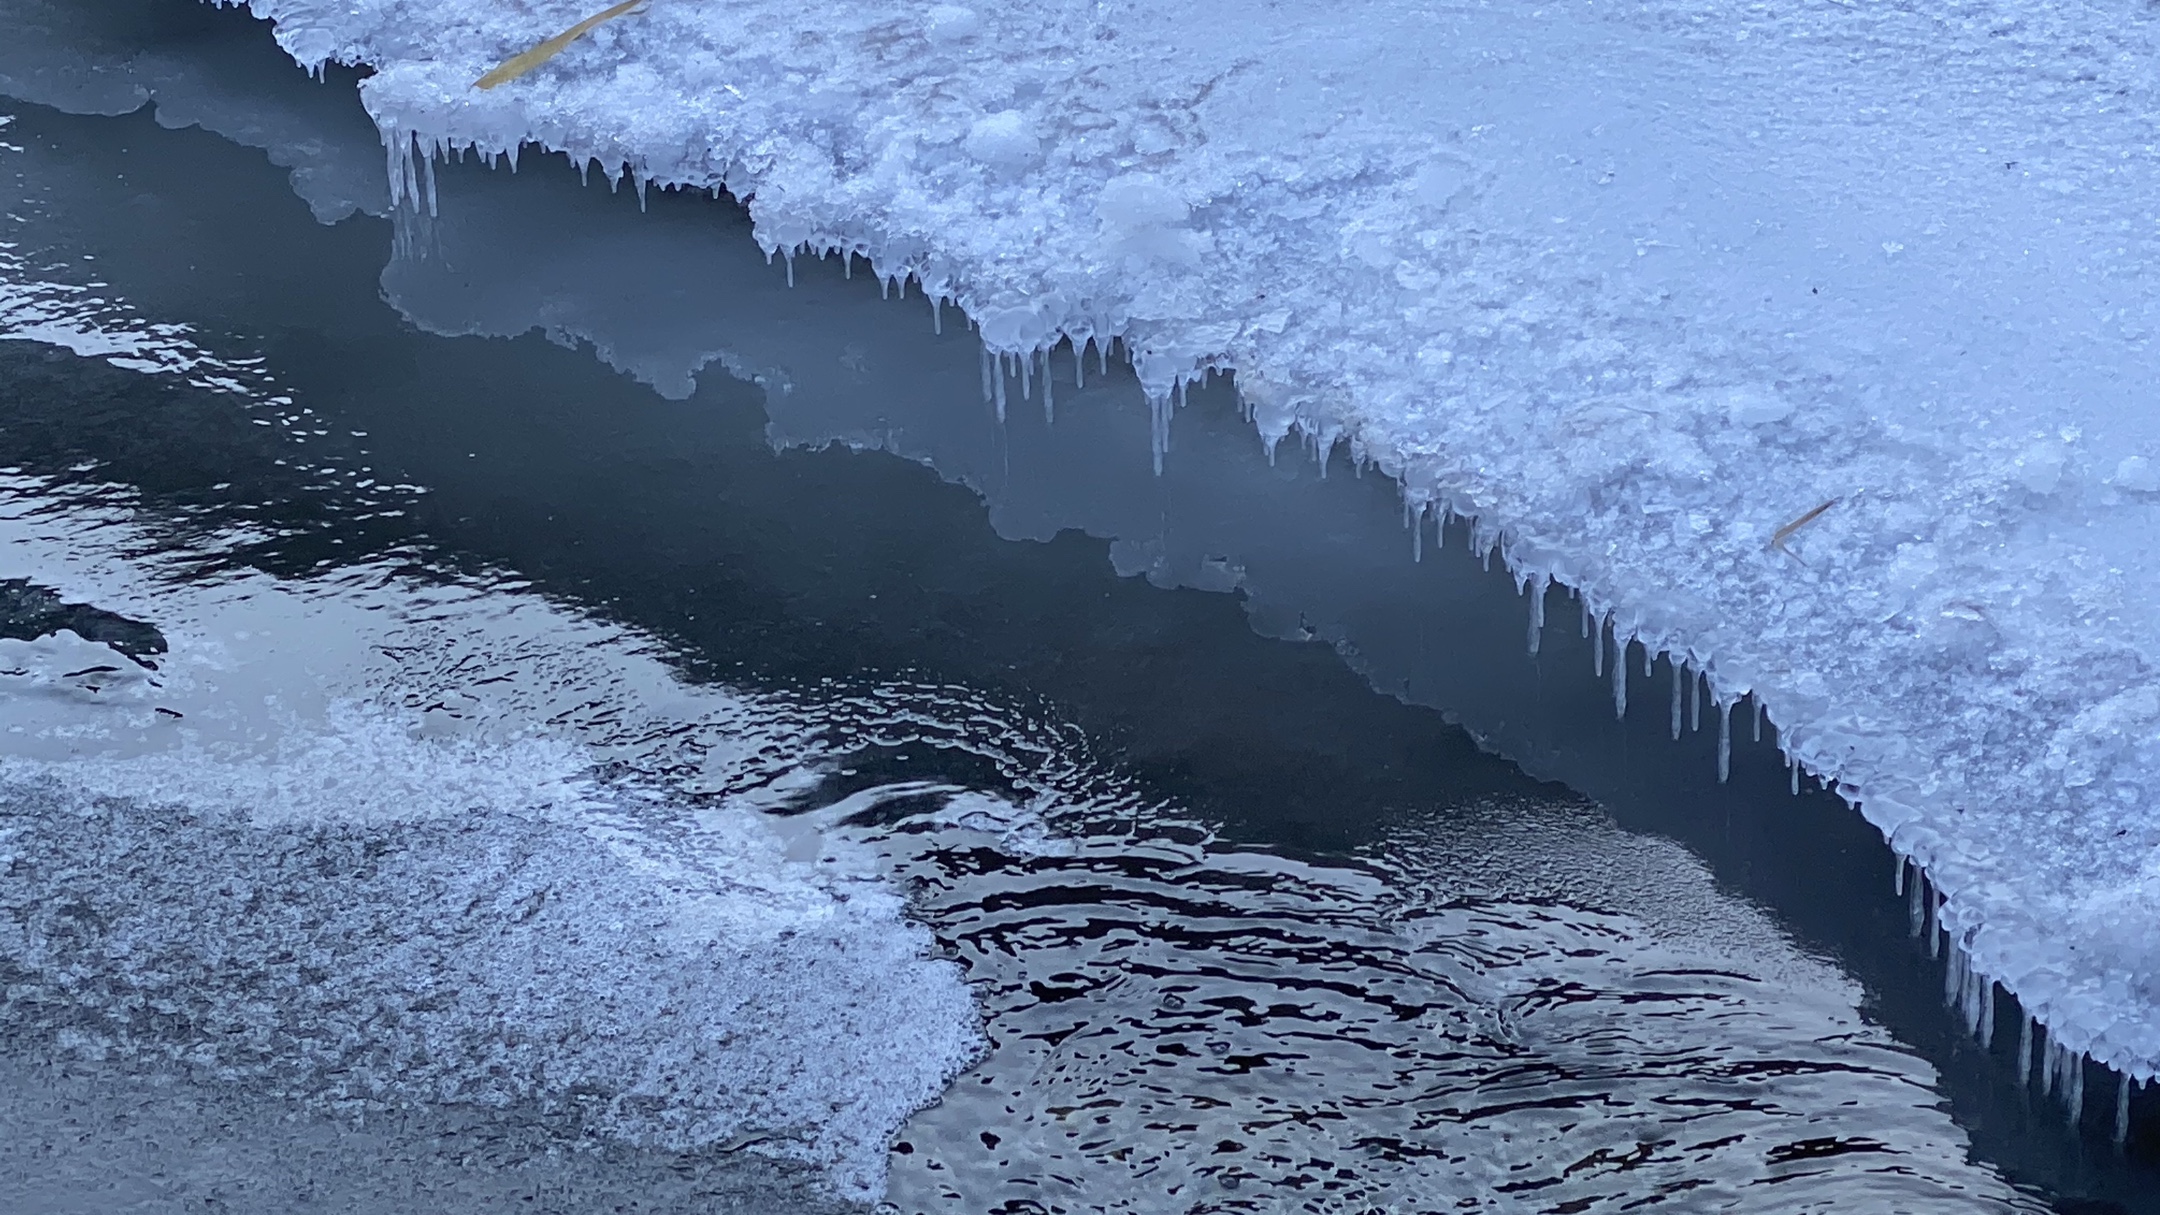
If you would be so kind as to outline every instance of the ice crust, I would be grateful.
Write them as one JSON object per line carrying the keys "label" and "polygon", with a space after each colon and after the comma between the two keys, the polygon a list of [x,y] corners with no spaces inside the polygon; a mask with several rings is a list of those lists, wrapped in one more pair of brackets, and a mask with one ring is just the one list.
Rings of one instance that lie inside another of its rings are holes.
{"label": "ice crust", "polygon": [[550,1125],[561,1137],[666,1152],[746,1151],[811,1165],[840,1196],[871,1201],[883,1190],[890,1136],[980,1054],[980,1021],[966,986],[868,856],[762,810],[806,795],[829,760],[819,727],[785,702],[681,682],[643,635],[576,615],[518,588],[416,583],[380,566],[299,582],[253,573],[206,581],[167,580],[139,556],[161,548],[127,512],[62,504],[34,477],[0,475],[0,571],[159,625],[171,647],[154,671],[70,631],[0,640],[0,1000],[12,1028],[77,1058],[135,1067],[154,1061],[340,1117],[482,1109]]}
{"label": "ice crust", "polygon": [[[1367,0],[1334,5],[1016,1],[985,7],[655,0],[514,85],[480,94],[470,81],[591,8],[570,3],[248,0],[298,61],[369,64],[362,98],[388,140],[393,190],[430,206],[428,155],[539,145],[646,183],[728,190],[748,202],[768,251],[842,251],[965,309],[989,350],[1030,362],[1054,342],[1119,339],[1165,410],[1189,376],[1232,368],[1264,441],[1341,442],[1401,481],[1413,515],[1468,514],[1528,585],[1569,584],[1624,638],[1689,659],[1721,702],[1759,695],[1794,758],[1841,789],[1944,893],[1944,929],[2069,1047],[2142,1078],[2160,1071],[2160,683],[2154,679],[2160,419],[2147,402],[2156,322],[2155,14],[2129,2],[1732,5],[1685,0],[1533,7]],[[1780,528],[1827,501],[1836,504],[1775,547]]]}

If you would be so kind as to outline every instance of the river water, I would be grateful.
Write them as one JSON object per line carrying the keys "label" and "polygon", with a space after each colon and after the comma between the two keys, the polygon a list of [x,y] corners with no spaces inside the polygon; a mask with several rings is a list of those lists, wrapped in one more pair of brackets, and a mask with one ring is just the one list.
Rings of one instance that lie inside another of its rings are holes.
{"label": "river water", "polygon": [[1945,974],[1886,849],[1846,806],[1792,778],[1742,715],[1721,741],[1666,662],[1606,652],[1555,592],[1532,652],[1529,604],[1458,523],[1412,540],[1390,486],[1335,452],[1259,449],[1227,383],[1193,394],[1154,473],[1146,404],[1113,362],[1065,352],[995,396],[964,319],[834,262],[768,265],[732,202],[615,190],[556,161],[442,167],[438,215],[381,215],[379,151],[346,75],[310,82],[235,13],[9,1],[20,40],[0,57],[0,175],[0,570],[0,1197],[19,1210],[804,1210],[1023,1211],[2160,1210],[2147,1110],[2114,1147],[2114,1091],[2096,1070],[2078,1125],[2015,1070],[2016,1010],[1992,1010],[1985,1043],[1943,1002]]}

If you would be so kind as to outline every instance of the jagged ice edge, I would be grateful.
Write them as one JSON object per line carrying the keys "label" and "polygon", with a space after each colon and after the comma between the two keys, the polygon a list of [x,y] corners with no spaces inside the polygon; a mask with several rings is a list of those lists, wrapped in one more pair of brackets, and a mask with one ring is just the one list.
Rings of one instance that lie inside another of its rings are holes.
{"label": "jagged ice edge", "polygon": [[[1263,422],[1255,405],[1245,401],[1240,408],[1259,431],[1271,461],[1280,442],[1294,433],[1324,467],[1335,445],[1345,443],[1358,467],[1375,467],[1398,482],[1421,556],[1425,518],[1435,517],[1441,538],[1450,520],[1460,519],[1487,568],[1496,551],[1521,592],[1531,591],[1530,650],[1544,626],[1544,593],[1555,584],[1577,595],[1587,621],[1598,622],[1597,664],[1603,665],[1604,634],[1613,636],[1616,712],[1626,713],[1625,660],[1631,646],[1641,646],[1646,674],[1659,656],[1674,669],[1671,717],[1678,738],[1684,690],[1698,724],[1701,693],[1707,689],[1720,730],[1719,767],[1722,780],[1729,762],[1731,711],[1743,700],[1753,700],[1758,725],[1767,716],[1797,792],[1803,774],[1813,777],[1881,830],[1898,861],[1897,888],[1906,890],[1905,868],[1919,871],[1911,889],[1927,891],[1931,955],[1949,941],[1946,1000],[1962,1009],[1969,989],[1976,1006],[1992,1011],[1996,985],[2021,1002],[2015,977],[1976,937],[1980,930],[1934,879],[1932,832],[1894,798],[1843,779],[1835,747],[1811,745],[1812,730],[1801,722],[1782,723],[1754,688],[1720,674],[1714,657],[1640,614],[1627,611],[1580,576],[1571,576],[1554,554],[1532,551],[1457,492],[1410,483],[1401,466],[1338,423],[1289,410]],[[627,150],[526,137],[505,144],[489,135],[421,129],[370,109],[385,146],[392,207],[437,213],[435,161],[472,156],[516,170],[524,143],[565,156],[585,178],[596,164],[614,190],[628,179],[643,202],[650,185],[746,198],[755,193],[752,171],[739,161],[701,181],[657,171]],[[1006,380],[1017,374],[1025,400],[1041,376],[1046,416],[1053,412],[1048,356],[1069,343],[1078,380],[1084,381],[1085,351],[1092,346],[1105,370],[1113,350],[1134,370],[1150,403],[1152,460],[1161,472],[1172,416],[1184,402],[1188,386],[1236,369],[1220,358],[1168,357],[1126,344],[1121,324],[1107,318],[1072,318],[1051,329],[1049,343],[1008,341],[972,321],[983,344],[985,398],[1003,420],[1008,402]],[[934,328],[942,332],[942,310],[948,304],[968,313],[968,293],[963,278],[926,250],[895,258],[869,241],[811,228],[784,240],[761,218],[752,231],[768,259],[783,258],[791,285],[797,255],[866,260],[888,296],[913,281],[930,304]],[[2029,1077],[2032,1028],[2046,1031],[2043,1087],[2060,1095],[2074,1124],[2082,1116],[2085,1060],[2119,1074],[2115,1139],[2124,1140],[2132,1086],[2160,1082],[2160,1059],[2093,1055],[2095,1034],[2074,1024],[2051,1025],[2051,1002],[2041,999],[2026,1008],[2022,1076]],[[1984,1044],[1991,1040],[1992,1026],[1971,1012],[1966,1023]],[[318,77],[330,60],[300,63]],[[247,0],[209,0],[218,6],[247,4]]]}

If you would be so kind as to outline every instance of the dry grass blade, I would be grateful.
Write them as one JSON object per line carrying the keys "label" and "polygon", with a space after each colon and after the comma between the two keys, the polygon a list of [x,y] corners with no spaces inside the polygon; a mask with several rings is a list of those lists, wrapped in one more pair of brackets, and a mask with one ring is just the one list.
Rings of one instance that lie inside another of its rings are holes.
{"label": "dry grass blade", "polygon": [[1778,529],[1774,534],[1768,546],[1771,549],[1792,555],[1786,547],[1787,541],[1802,528],[1816,519],[1842,500],[1839,498],[1831,498]]}
{"label": "dry grass blade", "polygon": [[626,0],[579,22],[563,32],[500,64],[476,80],[474,87],[483,90],[491,89],[519,78],[553,58],[575,41],[600,25],[644,7],[650,0]]}

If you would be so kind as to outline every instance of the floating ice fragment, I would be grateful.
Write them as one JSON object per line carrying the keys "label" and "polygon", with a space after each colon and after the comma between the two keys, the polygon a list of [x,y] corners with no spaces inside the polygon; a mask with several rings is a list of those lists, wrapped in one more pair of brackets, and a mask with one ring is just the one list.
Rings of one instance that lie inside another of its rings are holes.
{"label": "floating ice fragment", "polygon": [[995,167],[1010,169],[1024,167],[1039,154],[1040,142],[1028,117],[1018,110],[1007,110],[985,116],[974,123],[964,142],[965,151],[977,160]]}
{"label": "floating ice fragment", "polygon": [[2117,488],[2134,492],[2145,493],[2160,492],[2160,470],[2156,470],[2151,460],[2144,456],[2133,455],[2125,458],[2119,463],[2111,480]]}

